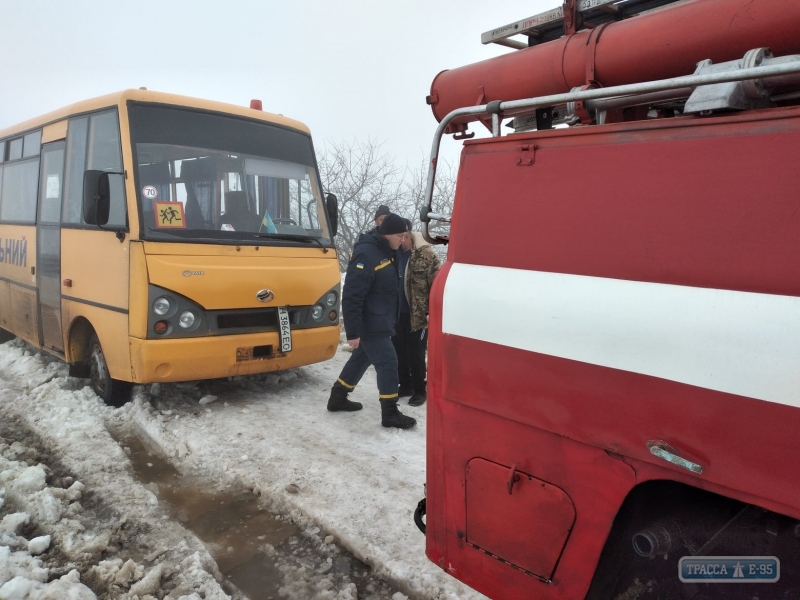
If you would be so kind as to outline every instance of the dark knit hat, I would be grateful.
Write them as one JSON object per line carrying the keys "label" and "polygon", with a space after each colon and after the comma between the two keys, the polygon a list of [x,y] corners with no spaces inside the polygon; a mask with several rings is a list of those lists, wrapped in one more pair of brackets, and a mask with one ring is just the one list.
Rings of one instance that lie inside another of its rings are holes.
{"label": "dark knit hat", "polygon": [[378,232],[385,235],[392,234],[404,233],[408,231],[408,228],[404,219],[396,214],[390,212],[384,219],[380,226],[378,226]]}
{"label": "dark knit hat", "polygon": [[385,205],[380,205],[377,210],[374,217],[374,220],[383,215],[387,215],[391,213],[391,211],[389,207]]}

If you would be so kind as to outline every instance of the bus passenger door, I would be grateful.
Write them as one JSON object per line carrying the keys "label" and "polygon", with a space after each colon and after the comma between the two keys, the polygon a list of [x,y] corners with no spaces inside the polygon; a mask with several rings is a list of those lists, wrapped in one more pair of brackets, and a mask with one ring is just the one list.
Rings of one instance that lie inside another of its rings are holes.
{"label": "bus passenger door", "polygon": [[37,272],[39,337],[41,346],[62,354],[64,350],[61,317],[61,231],[60,217],[63,193],[65,142],[59,141],[42,146],[41,159],[37,228]]}

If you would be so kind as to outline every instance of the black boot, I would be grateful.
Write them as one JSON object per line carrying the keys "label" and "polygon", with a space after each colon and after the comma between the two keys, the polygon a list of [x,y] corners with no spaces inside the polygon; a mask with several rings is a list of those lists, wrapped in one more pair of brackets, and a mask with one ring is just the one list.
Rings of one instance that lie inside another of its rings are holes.
{"label": "black boot", "polygon": [[407,429],[416,425],[416,420],[410,417],[404,415],[397,409],[397,399],[380,399],[382,414],[382,427],[393,427],[401,429]]}
{"label": "black boot", "polygon": [[426,401],[426,392],[425,391],[421,392],[415,392],[408,401],[408,405],[414,407],[422,406]]}
{"label": "black boot", "polygon": [[347,412],[357,411],[362,409],[362,404],[348,399],[348,390],[337,386],[333,386],[327,406],[327,410],[332,412],[343,411],[349,411]]}

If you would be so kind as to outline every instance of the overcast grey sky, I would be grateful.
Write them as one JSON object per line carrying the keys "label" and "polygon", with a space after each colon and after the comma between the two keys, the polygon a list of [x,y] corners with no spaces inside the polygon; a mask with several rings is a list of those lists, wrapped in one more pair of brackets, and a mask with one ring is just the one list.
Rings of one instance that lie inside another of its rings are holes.
{"label": "overcast grey sky", "polygon": [[[401,163],[416,164],[429,149],[436,123],[424,99],[437,72],[481,60],[512,50],[480,44],[480,33],[559,5],[560,0],[440,0],[373,1],[171,0],[0,0],[0,26],[2,89],[0,96],[0,129],[80,100],[127,88],[139,87],[245,105],[253,98],[262,98],[264,109],[301,120],[310,127],[319,148],[326,141],[377,140]],[[448,139],[443,146],[443,156],[455,160],[460,146]]]}

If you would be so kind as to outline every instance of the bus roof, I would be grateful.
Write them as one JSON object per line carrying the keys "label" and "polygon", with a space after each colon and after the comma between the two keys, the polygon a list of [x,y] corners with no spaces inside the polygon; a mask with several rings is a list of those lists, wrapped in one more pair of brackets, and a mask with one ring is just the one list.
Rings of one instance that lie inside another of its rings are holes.
{"label": "bus roof", "polygon": [[41,127],[48,124],[60,121],[73,115],[85,113],[113,106],[124,105],[129,101],[146,102],[175,105],[228,114],[266,121],[301,131],[310,135],[310,131],[306,125],[298,121],[280,115],[231,104],[161,92],[139,89],[129,89],[118,92],[81,101],[1,130],[0,139]]}

